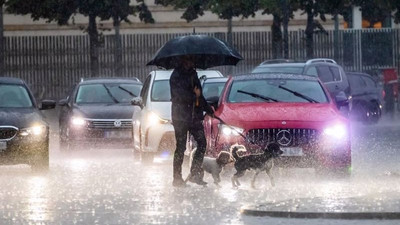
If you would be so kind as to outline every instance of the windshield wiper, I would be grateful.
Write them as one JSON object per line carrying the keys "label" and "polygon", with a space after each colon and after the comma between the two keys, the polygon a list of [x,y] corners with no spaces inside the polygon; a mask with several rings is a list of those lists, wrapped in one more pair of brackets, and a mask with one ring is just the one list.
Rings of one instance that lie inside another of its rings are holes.
{"label": "windshield wiper", "polygon": [[313,99],[312,98],[302,94],[296,91],[294,91],[285,87],[281,85],[278,86],[279,88],[291,93],[296,96],[304,99],[310,102],[311,103],[319,103],[319,102]]}
{"label": "windshield wiper", "polygon": [[106,90],[108,94],[112,99],[115,103],[119,103],[119,102],[112,94],[109,88],[104,84],[103,85]]}
{"label": "windshield wiper", "polygon": [[135,94],[127,89],[124,88],[120,86],[118,86],[118,88],[126,92],[131,96],[133,97],[137,97]]}
{"label": "windshield wiper", "polygon": [[237,92],[246,94],[252,96],[252,97],[261,99],[267,101],[279,102],[279,101],[273,98],[272,98],[265,96],[254,93],[248,92],[241,90],[237,90]]}

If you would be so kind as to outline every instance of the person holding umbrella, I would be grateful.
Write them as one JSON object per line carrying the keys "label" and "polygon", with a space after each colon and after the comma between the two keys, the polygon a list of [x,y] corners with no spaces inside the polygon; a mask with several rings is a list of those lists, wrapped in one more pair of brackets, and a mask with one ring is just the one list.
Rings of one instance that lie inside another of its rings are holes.
{"label": "person holding umbrella", "polygon": [[175,130],[176,148],[174,155],[173,168],[173,186],[186,186],[186,182],[182,178],[182,167],[188,132],[192,135],[197,143],[197,149],[193,159],[190,173],[188,180],[197,184],[202,185],[206,184],[200,175],[202,163],[206,149],[206,142],[203,125],[204,111],[209,114],[213,115],[213,111],[206,101],[202,93],[202,88],[195,69],[205,69],[217,66],[228,65],[236,65],[239,61],[243,59],[239,53],[225,42],[219,39],[206,35],[188,35],[171,39],[160,48],[155,55],[146,65],[153,65],[167,69],[174,69],[170,79],[171,96],[172,106],[171,110],[172,122]]}
{"label": "person holding umbrella", "polygon": [[181,63],[173,70],[170,80],[170,84],[172,108],[171,110],[172,122],[175,131],[176,147],[173,164],[173,186],[185,186],[185,182],[182,178],[182,165],[186,148],[187,135],[188,131],[193,137],[197,144],[197,149],[193,159],[192,165],[190,169],[189,181],[201,185],[206,185],[207,183],[202,180],[201,173],[201,167],[206,149],[206,141],[203,124],[204,111],[211,116],[214,113],[202,94],[202,88],[195,69],[194,59],[191,55],[181,56]]}

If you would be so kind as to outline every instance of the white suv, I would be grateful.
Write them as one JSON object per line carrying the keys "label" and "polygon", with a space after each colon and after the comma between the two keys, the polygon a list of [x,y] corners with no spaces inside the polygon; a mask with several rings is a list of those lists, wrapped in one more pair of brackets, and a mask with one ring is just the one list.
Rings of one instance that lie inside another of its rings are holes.
{"label": "white suv", "polygon": [[[171,123],[171,101],[169,80],[173,70],[158,70],[150,72],[150,73],[145,80],[139,97],[133,99],[132,104],[140,107],[133,115],[133,136],[134,148],[133,150],[135,154],[140,153],[141,158],[143,161],[152,162],[154,158],[155,154],[168,155],[174,151],[176,146],[175,141],[174,129]],[[204,77],[208,78],[219,77],[224,77],[218,70],[197,70],[198,76],[200,78]]]}

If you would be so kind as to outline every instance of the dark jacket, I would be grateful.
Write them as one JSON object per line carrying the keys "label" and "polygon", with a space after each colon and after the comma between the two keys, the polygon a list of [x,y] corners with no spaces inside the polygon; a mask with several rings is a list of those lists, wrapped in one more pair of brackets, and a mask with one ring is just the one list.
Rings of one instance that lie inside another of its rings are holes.
{"label": "dark jacket", "polygon": [[172,106],[171,111],[172,121],[181,121],[190,122],[190,123],[203,120],[203,112],[205,111],[209,114],[213,113],[212,109],[206,101],[202,94],[198,99],[198,106],[195,105],[196,99],[195,93],[193,91],[194,87],[199,87],[202,93],[200,80],[198,79],[197,72],[193,69],[189,70],[185,70],[184,68],[179,67],[173,70],[170,80],[170,85]]}

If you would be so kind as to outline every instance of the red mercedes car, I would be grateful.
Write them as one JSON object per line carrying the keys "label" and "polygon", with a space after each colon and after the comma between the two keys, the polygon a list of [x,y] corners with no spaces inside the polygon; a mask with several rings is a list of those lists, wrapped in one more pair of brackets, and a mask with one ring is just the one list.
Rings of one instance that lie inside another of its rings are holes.
{"label": "red mercedes car", "polygon": [[331,170],[350,173],[351,161],[350,126],[349,121],[339,113],[338,107],[348,104],[344,92],[335,97],[336,102],[331,98],[323,84],[317,78],[303,75],[285,74],[253,74],[230,77],[218,102],[214,102],[216,118],[206,117],[204,122],[207,141],[207,154],[215,156],[222,150],[228,150],[233,143],[244,144],[249,152],[257,152],[264,148],[268,143],[275,142],[279,144],[284,152],[277,162],[280,166],[313,167],[320,171]]}

